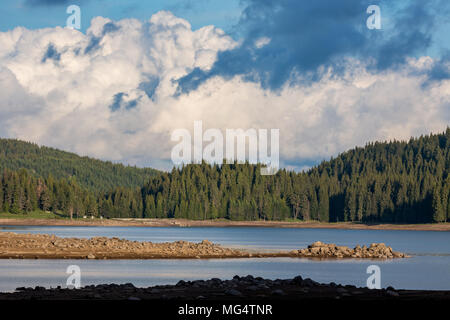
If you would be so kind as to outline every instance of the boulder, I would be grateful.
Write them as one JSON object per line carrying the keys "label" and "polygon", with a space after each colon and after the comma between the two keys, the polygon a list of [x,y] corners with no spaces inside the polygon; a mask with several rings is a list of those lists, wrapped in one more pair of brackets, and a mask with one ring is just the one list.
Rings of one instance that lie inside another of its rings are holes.
{"label": "boulder", "polygon": [[233,296],[242,296],[242,293],[239,291],[235,289],[230,289],[226,291],[225,294]]}

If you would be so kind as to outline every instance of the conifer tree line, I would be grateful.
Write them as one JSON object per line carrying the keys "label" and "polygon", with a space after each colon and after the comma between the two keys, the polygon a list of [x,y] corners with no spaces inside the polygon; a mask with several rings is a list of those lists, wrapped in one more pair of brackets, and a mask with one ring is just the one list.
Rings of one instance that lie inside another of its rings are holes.
{"label": "conifer tree line", "polygon": [[364,147],[350,150],[305,172],[297,172],[281,170],[274,176],[260,176],[260,165],[240,164],[209,165],[205,163],[188,165],[155,175],[142,187],[119,186],[109,191],[93,190],[80,186],[75,179],[37,178],[24,170],[14,171],[3,170],[0,192],[0,209],[20,214],[34,209],[49,210],[78,216],[87,215],[129,218],[166,218],[252,220],[313,220],[325,222],[348,221],[391,223],[421,223],[450,221],[450,178],[448,174],[450,163],[450,127],[445,133],[428,135],[405,142],[382,142],[369,143]]}
{"label": "conifer tree line", "polygon": [[79,217],[87,215],[98,216],[98,200],[92,192],[79,186],[75,179],[55,179],[50,175],[47,179],[37,178],[30,174],[24,168],[17,171],[12,171],[4,168],[0,177],[0,211],[18,214],[24,214],[36,210],[51,211],[63,214],[72,217]]}

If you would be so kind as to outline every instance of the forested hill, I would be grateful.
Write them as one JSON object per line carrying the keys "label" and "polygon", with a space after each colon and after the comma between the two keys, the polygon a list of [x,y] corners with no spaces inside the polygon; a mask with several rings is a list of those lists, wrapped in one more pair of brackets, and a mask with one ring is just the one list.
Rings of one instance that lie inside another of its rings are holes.
{"label": "forested hill", "polygon": [[[261,176],[259,167],[250,165],[228,165],[212,167],[206,164],[200,165],[191,165],[154,178],[142,190],[144,204],[143,208],[145,217],[175,217],[196,219],[219,218],[226,218],[234,220],[248,220],[261,219],[276,220],[289,218],[306,220],[333,221],[398,222],[416,223],[423,222],[442,222],[450,219],[450,201],[449,197],[450,179],[448,175],[450,164],[450,128],[443,134],[423,136],[406,142],[370,143],[366,147],[353,149],[304,173],[296,173],[282,170],[273,176]],[[118,197],[113,192],[111,199]],[[103,212],[115,212],[108,209]]]}
{"label": "forested hill", "polygon": [[[281,220],[285,219],[302,220],[316,220],[324,222],[347,221],[390,223],[418,223],[450,221],[450,127],[444,133],[427,135],[404,142],[378,142],[348,151],[305,172],[299,173],[283,170],[272,176],[260,176],[260,165],[238,164],[229,164],[217,166],[195,164],[157,174],[140,187],[124,187],[124,181],[128,181],[129,185],[136,185],[141,176],[137,174],[141,169],[127,168],[44,148],[9,140],[1,143],[8,147],[1,149],[0,164],[7,163],[12,170],[21,167],[32,169],[45,178],[39,178],[24,169],[18,171],[2,170],[0,178],[0,210],[21,214],[37,209],[60,212],[78,216],[88,215],[109,217],[210,219],[223,218],[234,220]],[[111,186],[111,190],[104,192],[92,192],[93,186],[100,188]],[[95,184],[88,184],[91,190],[79,185],[93,180]],[[68,168],[75,171],[77,179],[65,178],[72,175]],[[35,152],[22,151],[26,146]],[[30,157],[23,160],[21,154]],[[133,179],[126,176],[130,171]],[[22,160],[28,165],[19,165]]]}
{"label": "forested hill", "polygon": [[0,169],[18,170],[22,168],[27,169],[29,173],[37,177],[46,178],[50,176],[56,179],[68,179],[73,178],[83,187],[92,191],[105,191],[119,186],[128,187],[142,186],[151,177],[158,173],[158,171],[150,168],[139,168],[115,164],[87,157],[81,157],[73,153],[66,152],[47,147],[41,147],[35,144],[11,139],[0,139]]}

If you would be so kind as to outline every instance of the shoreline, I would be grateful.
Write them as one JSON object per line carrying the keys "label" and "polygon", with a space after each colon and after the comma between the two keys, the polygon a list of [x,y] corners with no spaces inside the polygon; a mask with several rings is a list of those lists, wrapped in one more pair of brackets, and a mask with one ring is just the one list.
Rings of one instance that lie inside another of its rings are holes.
{"label": "shoreline", "polygon": [[430,224],[370,224],[346,222],[327,223],[315,222],[266,221],[239,221],[217,220],[197,220],[175,219],[121,219],[117,218],[111,219],[76,219],[72,220],[66,219],[46,219],[24,218],[0,218],[0,226],[65,226],[120,227],[255,227],[278,228],[306,228],[358,230],[402,230],[425,231],[450,231],[450,223]]}
{"label": "shoreline", "polygon": [[273,280],[249,275],[244,277],[235,276],[230,280],[223,280],[216,278],[205,280],[186,281],[180,280],[176,285],[160,285],[144,288],[139,288],[130,283],[124,284],[112,284],[90,285],[77,289],[71,289],[58,287],[47,289],[43,287],[28,288],[22,287],[11,293],[0,292],[0,300],[97,300],[131,300],[135,301],[142,300],[234,300],[260,300],[264,301],[283,300],[303,300],[312,301],[316,299],[351,300],[365,301],[369,300],[384,301],[415,301],[425,299],[444,302],[450,300],[450,290],[405,290],[389,287],[381,289],[369,289],[365,287],[357,287],[353,285],[342,285],[333,283],[322,284],[308,278],[304,279],[300,276],[290,279],[279,279]]}

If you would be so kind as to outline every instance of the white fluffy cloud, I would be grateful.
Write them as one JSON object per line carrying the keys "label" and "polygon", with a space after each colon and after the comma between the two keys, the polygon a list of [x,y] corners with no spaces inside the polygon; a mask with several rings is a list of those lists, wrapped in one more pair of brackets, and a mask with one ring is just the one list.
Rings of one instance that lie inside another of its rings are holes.
{"label": "white fluffy cloud", "polygon": [[[104,159],[163,168],[170,168],[170,151],[174,144],[170,140],[170,133],[179,127],[192,130],[194,120],[202,120],[205,128],[280,128],[280,158],[287,167],[300,167],[306,162],[329,157],[350,148],[373,140],[404,139],[425,133],[443,131],[450,121],[450,80],[427,83],[422,71],[432,67],[431,58],[412,59],[404,68],[375,74],[367,71],[363,63],[353,60],[343,62],[347,71],[344,76],[334,77],[325,72],[320,80],[310,84],[287,85],[277,92],[262,88],[258,83],[245,81],[239,76],[229,79],[213,77],[191,93],[176,95],[176,80],[197,68],[208,70],[216,59],[218,52],[232,48],[238,44],[221,30],[210,26],[193,31],[187,21],[176,17],[169,12],[158,12],[146,22],[130,19],[114,22],[101,17],[94,18],[86,34],[63,28],[28,30],[20,27],[0,34],[0,136],[14,137]],[[301,75],[292,75],[296,79],[301,80]]]}

